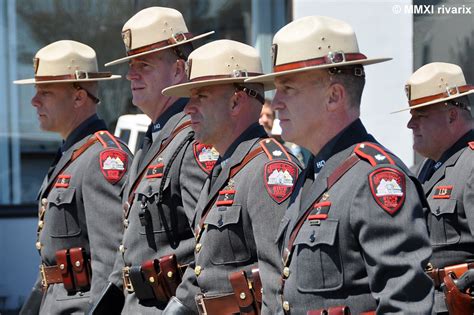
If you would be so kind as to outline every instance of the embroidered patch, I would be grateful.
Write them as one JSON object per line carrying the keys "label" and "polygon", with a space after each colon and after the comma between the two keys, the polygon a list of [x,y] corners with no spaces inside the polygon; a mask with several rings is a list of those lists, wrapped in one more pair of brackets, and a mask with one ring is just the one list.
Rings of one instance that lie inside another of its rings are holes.
{"label": "embroidered patch", "polygon": [[218,206],[228,206],[232,205],[234,201],[234,197],[236,192],[236,190],[223,190],[219,192],[218,198],[216,204]]}
{"label": "embroidered patch", "polygon": [[164,165],[163,163],[159,163],[157,164],[148,166],[146,174],[146,178],[148,179],[153,178],[161,178],[163,175],[164,169]]}
{"label": "embroidered patch", "polygon": [[390,214],[393,215],[400,209],[404,202],[405,198],[406,185],[405,180],[405,175],[397,169],[389,168],[381,168],[372,172],[369,176],[369,181],[372,194],[376,202],[386,211]]}
{"label": "embroidered patch", "polygon": [[121,179],[126,172],[127,167],[128,157],[125,152],[117,149],[108,149],[101,152],[100,157],[100,164],[101,170],[104,176],[110,183],[114,184],[121,180]]}
{"label": "embroidered patch", "polygon": [[194,155],[197,162],[201,169],[208,174],[210,174],[219,156],[218,152],[215,148],[210,145],[201,144],[196,142],[193,146]]}
{"label": "embroidered patch", "polygon": [[278,203],[282,202],[288,198],[293,190],[293,186],[297,178],[298,172],[298,168],[294,163],[284,160],[274,160],[268,162],[265,164],[264,173],[265,186],[269,195]]}
{"label": "embroidered patch", "polygon": [[438,186],[435,188],[435,192],[433,198],[434,199],[448,199],[452,196],[451,195],[453,188],[453,186],[451,185],[449,186]]}
{"label": "embroidered patch", "polygon": [[67,175],[61,174],[62,175],[58,175],[57,179],[54,185],[55,188],[68,188],[70,183],[71,175]]}

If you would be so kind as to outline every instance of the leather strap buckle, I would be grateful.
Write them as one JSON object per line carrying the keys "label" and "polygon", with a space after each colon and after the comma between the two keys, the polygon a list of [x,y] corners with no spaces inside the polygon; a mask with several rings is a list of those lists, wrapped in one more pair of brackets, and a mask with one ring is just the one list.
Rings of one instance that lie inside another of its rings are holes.
{"label": "leather strap buckle", "polygon": [[324,58],[326,63],[329,64],[334,64],[344,62],[346,61],[345,53],[342,51],[338,51],[334,52],[329,52]]}
{"label": "leather strap buckle", "polygon": [[129,293],[133,293],[134,291],[134,289],[132,283],[130,279],[130,267],[127,266],[122,269],[123,286],[125,290]]}
{"label": "leather strap buckle", "polygon": [[43,264],[39,265],[39,266],[41,278],[41,284],[44,289],[48,287],[48,284],[45,272],[45,268]]}
{"label": "leather strap buckle", "polygon": [[89,75],[88,72],[80,70],[76,70],[75,73],[75,79],[79,80],[88,79],[89,79]]}
{"label": "leather strap buckle", "polygon": [[171,42],[172,44],[179,43],[179,42],[187,40],[186,34],[182,32],[178,32],[173,34],[172,33]]}
{"label": "leather strap buckle", "polygon": [[446,87],[446,92],[448,97],[453,96],[451,95],[456,95],[460,93],[459,88],[458,86],[453,86],[455,87]]}
{"label": "leather strap buckle", "polygon": [[195,299],[199,314],[202,315],[207,315],[207,311],[204,299],[204,297],[202,294],[198,294]]}

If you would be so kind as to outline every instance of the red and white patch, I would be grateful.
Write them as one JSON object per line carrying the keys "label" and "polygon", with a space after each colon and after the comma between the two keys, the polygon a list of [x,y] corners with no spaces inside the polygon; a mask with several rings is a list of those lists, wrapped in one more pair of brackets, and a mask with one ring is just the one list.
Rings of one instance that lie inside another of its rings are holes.
{"label": "red and white patch", "polygon": [[57,179],[54,185],[55,188],[68,188],[70,183],[71,175],[62,174],[57,176]]}
{"label": "red and white patch", "polygon": [[125,152],[117,149],[108,149],[101,152],[100,157],[100,164],[101,170],[104,176],[110,183],[114,184],[121,180],[127,169],[128,161],[128,157]]}
{"label": "red and white patch", "polygon": [[470,149],[474,150],[474,140],[473,142],[469,142],[468,144],[470,148]]}
{"label": "red and white patch", "polygon": [[269,195],[278,203],[280,203],[287,199],[291,194],[298,175],[298,170],[297,166],[293,163],[285,160],[273,160],[265,164],[264,171],[264,176],[265,186]]}
{"label": "red and white patch", "polygon": [[369,176],[369,181],[372,194],[376,202],[386,211],[390,214],[393,215],[401,208],[404,202],[406,194],[406,188],[405,175],[397,169],[389,168],[379,168],[371,173]]}
{"label": "red and white patch", "polygon": [[218,152],[215,148],[210,145],[203,144],[196,142],[193,146],[194,155],[197,162],[201,169],[208,174],[210,174],[219,156]]}

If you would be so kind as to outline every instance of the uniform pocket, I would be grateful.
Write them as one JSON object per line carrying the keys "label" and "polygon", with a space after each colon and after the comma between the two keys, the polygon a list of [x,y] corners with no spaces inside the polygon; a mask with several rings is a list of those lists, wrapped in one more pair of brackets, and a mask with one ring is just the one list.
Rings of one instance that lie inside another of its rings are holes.
{"label": "uniform pocket", "polygon": [[338,245],[336,241],[338,225],[338,220],[327,219],[320,221],[320,225],[310,225],[308,221],[304,223],[295,240],[295,251],[293,259],[296,259],[296,271],[298,290],[302,292],[321,292],[335,290],[343,286],[343,277],[342,262]]}
{"label": "uniform pocket", "polygon": [[460,240],[460,233],[456,227],[459,226],[457,213],[456,210],[456,200],[450,199],[434,199],[430,201],[430,205],[431,215],[429,216],[430,238],[433,246],[440,246],[450,244],[457,244]]}
{"label": "uniform pocket", "polygon": [[[140,234],[144,235],[148,233],[160,233],[173,230],[173,226],[171,219],[170,208],[167,206],[163,206],[163,202],[159,202],[160,194],[160,182],[149,184],[146,187],[135,194],[135,199],[134,203],[138,206],[138,210],[136,214],[133,214],[140,216],[140,221],[147,224],[140,226]],[[161,194],[165,194],[168,185],[165,185]]]}
{"label": "uniform pocket", "polygon": [[62,188],[58,189],[53,189],[49,194],[47,198],[49,207],[46,213],[46,220],[48,227],[50,236],[55,238],[72,237],[79,235],[81,231],[78,218],[77,208],[74,202],[75,192],[75,188]]}
{"label": "uniform pocket", "polygon": [[220,209],[212,209],[207,217],[206,216],[205,224],[207,224],[206,241],[218,250],[209,257],[211,262],[216,265],[219,265],[235,263],[241,263],[247,261],[251,258],[251,255],[245,239],[245,233],[241,218],[241,205],[233,205],[226,207],[222,207]]}

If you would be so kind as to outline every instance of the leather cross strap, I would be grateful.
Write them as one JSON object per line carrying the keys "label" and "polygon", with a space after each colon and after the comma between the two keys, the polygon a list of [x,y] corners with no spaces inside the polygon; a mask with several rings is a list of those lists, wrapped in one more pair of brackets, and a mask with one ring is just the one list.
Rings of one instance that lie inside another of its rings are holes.
{"label": "leather cross strap", "polygon": [[[260,146],[248,153],[245,157],[240,164],[237,165],[232,168],[229,174],[229,179],[233,177],[249,163],[253,159],[260,154],[264,152],[263,148]],[[198,225],[195,231],[196,242],[199,242],[203,229],[205,220],[210,210],[214,204],[219,194],[217,193],[208,204],[207,208],[204,210]],[[227,184],[228,180],[223,183]]]}
{"label": "leather cross strap", "polygon": [[432,101],[437,99],[441,99],[452,96],[472,90],[474,90],[474,85],[465,85],[463,86],[450,88],[445,92],[423,97],[417,99],[411,100],[408,102],[410,106],[413,106]]}
{"label": "leather cross strap", "polygon": [[368,58],[360,53],[346,53],[346,54],[339,52],[335,52],[330,56],[326,56],[318,58],[310,59],[302,61],[288,63],[274,66],[273,69],[274,72],[278,72],[297,69],[313,66],[329,64],[334,64],[335,67],[337,67],[339,63],[346,61],[351,61],[364,60]]}
{"label": "leather cross strap", "polygon": [[89,79],[103,78],[107,78],[112,76],[112,72],[91,72],[81,71],[77,71],[73,74],[62,75],[46,76],[35,76],[35,81],[39,82],[46,81],[51,81],[74,80],[79,80],[77,81]]}
{"label": "leather cross strap", "polygon": [[124,206],[124,219],[127,219],[131,208],[133,203],[134,195],[136,190],[146,174],[149,165],[155,160],[158,155],[162,153],[177,135],[183,130],[187,127],[191,125],[191,121],[187,121],[177,127],[166,140],[166,141],[162,143],[159,149],[155,154],[148,164],[145,166],[135,182],[129,194],[128,201]]}
{"label": "leather cross strap", "polygon": [[[327,187],[325,191],[326,192],[348,171],[361,159],[355,154],[353,152],[342,164],[333,171],[327,179]],[[295,227],[292,232],[287,246],[285,249],[283,256],[283,261],[285,268],[290,260],[293,249],[294,243],[299,232],[304,223],[309,215],[313,209],[313,203],[306,211],[304,215],[300,219]],[[318,198],[318,202],[319,201],[322,197]]]}

